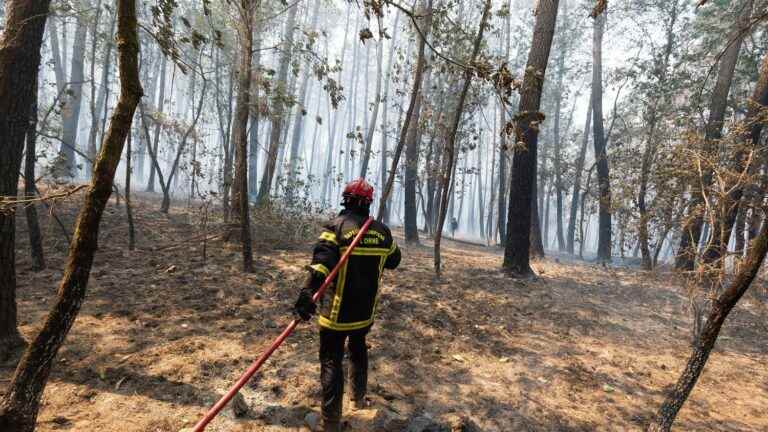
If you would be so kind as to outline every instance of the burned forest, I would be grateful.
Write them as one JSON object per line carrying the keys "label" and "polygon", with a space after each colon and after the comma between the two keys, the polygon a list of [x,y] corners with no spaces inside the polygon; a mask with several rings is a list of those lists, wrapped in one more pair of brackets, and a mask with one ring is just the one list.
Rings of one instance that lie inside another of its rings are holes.
{"label": "burned forest", "polygon": [[762,135],[768,116],[768,0],[227,0],[5,0],[0,3],[0,432],[67,431],[142,432],[258,431],[267,432],[768,431],[768,135]]}

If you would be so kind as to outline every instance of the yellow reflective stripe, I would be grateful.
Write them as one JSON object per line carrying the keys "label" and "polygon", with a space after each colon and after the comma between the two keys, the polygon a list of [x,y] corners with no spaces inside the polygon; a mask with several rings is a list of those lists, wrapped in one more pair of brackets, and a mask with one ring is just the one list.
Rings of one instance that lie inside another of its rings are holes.
{"label": "yellow reflective stripe", "polygon": [[319,240],[327,241],[332,243],[338,245],[337,239],[335,233],[334,233],[327,231],[323,231],[319,237]]}
{"label": "yellow reflective stripe", "polygon": [[397,248],[397,245],[395,241],[394,243],[394,239],[387,255],[391,255]]}
{"label": "yellow reflective stripe", "polygon": [[344,290],[345,286],[346,274],[348,261],[344,263],[344,264],[340,270],[337,279],[337,286],[335,292],[330,318],[334,321],[338,320],[338,317],[341,305]]}
{"label": "yellow reflective stripe", "polygon": [[321,263],[317,263],[317,264],[310,265],[309,267],[315,271],[324,275],[324,276],[328,276],[330,272],[328,268],[322,264]]}
{"label": "yellow reflective stripe", "polygon": [[[376,248],[360,247],[362,246],[356,248],[352,251],[351,255],[366,255],[368,256],[373,255],[377,256],[386,255],[390,253],[390,249],[384,248]],[[347,247],[342,247],[340,250],[342,254],[346,251]]]}
{"label": "yellow reflective stripe", "polygon": [[334,330],[345,331],[362,329],[372,324],[373,322],[373,315],[369,320],[351,323],[339,323],[331,320],[321,315],[320,315],[318,319],[318,323],[320,326]]}

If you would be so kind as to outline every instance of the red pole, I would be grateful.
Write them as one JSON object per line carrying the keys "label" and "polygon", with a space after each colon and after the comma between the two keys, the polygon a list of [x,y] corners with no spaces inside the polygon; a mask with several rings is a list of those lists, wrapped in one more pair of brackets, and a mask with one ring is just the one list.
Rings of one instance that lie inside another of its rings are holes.
{"label": "red pole", "polygon": [[[204,431],[206,427],[250,379],[255,373],[277,349],[293,331],[297,326],[300,320],[294,319],[272,343],[268,349],[252,364],[238,380],[227,392],[203,417],[193,428],[193,432],[200,432]],[[329,274],[312,298],[313,303],[316,303],[333,281],[341,267],[348,259],[352,251],[357,245],[367,231],[374,219],[369,217],[365,222],[356,235],[346,251],[341,257],[338,263]]]}

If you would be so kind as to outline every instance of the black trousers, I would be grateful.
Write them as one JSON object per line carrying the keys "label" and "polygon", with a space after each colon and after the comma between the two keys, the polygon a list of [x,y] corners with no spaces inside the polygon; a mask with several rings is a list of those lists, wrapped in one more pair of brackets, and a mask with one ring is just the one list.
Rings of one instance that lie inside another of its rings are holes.
{"label": "black trousers", "polygon": [[370,327],[358,330],[348,331],[336,331],[320,327],[320,350],[319,354],[321,366],[322,404],[322,416],[324,421],[328,423],[335,423],[341,420],[344,386],[343,362],[345,342],[348,340],[350,366],[349,371],[352,395],[355,400],[362,400],[366,395],[368,361],[367,348],[365,339]]}

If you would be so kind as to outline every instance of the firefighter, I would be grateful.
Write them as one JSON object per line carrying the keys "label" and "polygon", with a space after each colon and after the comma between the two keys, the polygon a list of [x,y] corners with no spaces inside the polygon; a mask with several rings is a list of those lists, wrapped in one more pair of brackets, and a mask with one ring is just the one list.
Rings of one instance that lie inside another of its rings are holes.
{"label": "firefighter", "polygon": [[[341,430],[341,420],[344,380],[342,365],[345,343],[349,351],[350,368],[351,400],[355,409],[365,408],[368,361],[366,337],[373,323],[379,294],[379,282],[384,269],[395,269],[400,263],[401,253],[391,234],[390,230],[385,224],[374,221],[339,272],[333,285],[327,289],[319,301],[320,311],[318,319],[320,340],[319,356],[321,365],[322,405],[323,432],[337,432]],[[374,188],[361,178],[348,183],[343,191],[342,211],[324,227],[314,248],[312,262],[308,267],[309,275],[294,307],[294,313],[302,320],[309,320],[317,308],[311,299],[326,277],[335,266],[369,215]]]}

